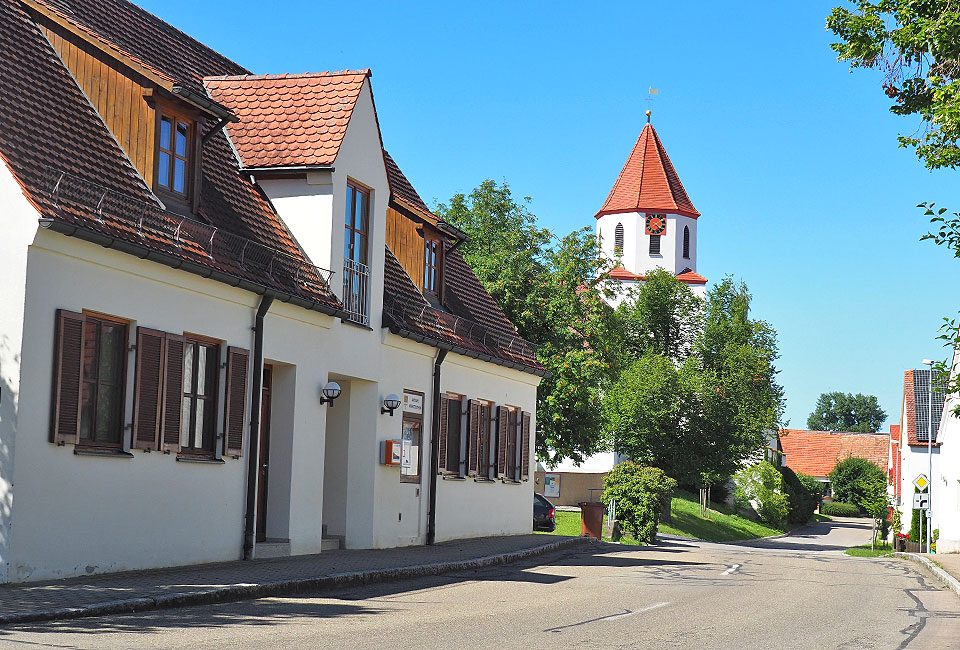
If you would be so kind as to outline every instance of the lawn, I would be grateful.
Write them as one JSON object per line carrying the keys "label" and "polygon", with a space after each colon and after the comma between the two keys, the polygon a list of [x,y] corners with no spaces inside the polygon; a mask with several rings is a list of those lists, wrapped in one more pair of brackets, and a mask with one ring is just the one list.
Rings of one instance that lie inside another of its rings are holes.
{"label": "lawn", "polygon": [[[713,504],[705,519],[700,517],[699,496],[680,491],[673,499],[671,506],[673,521],[669,524],[661,522],[657,532],[710,541],[730,541],[748,539],[783,534],[785,530],[774,528],[752,519],[735,514],[727,508]],[[556,515],[557,527],[555,532],[546,534],[576,536],[580,534],[580,512],[557,511]],[[637,541],[625,534],[621,541],[626,544],[637,545]],[[815,515],[815,520],[820,521],[828,520],[828,518]]]}
{"label": "lawn", "polygon": [[867,544],[849,548],[845,550],[845,554],[856,557],[882,557],[890,555],[894,552],[892,548],[889,544],[882,544],[873,549]]}

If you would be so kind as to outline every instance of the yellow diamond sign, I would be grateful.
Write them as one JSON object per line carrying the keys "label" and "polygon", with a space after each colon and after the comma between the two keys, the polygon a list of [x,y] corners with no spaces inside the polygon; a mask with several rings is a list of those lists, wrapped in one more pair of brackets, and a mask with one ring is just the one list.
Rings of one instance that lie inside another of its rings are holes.
{"label": "yellow diamond sign", "polygon": [[919,474],[913,483],[921,491],[925,490],[929,482],[925,474]]}

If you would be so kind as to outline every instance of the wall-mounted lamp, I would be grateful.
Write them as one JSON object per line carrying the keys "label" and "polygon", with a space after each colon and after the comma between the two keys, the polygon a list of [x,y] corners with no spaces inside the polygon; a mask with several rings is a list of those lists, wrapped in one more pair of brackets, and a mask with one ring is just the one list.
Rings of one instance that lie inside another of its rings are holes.
{"label": "wall-mounted lamp", "polygon": [[321,391],[322,394],[320,400],[320,404],[330,404],[332,408],[334,400],[340,396],[342,391],[340,385],[337,383],[332,381],[324,385]]}
{"label": "wall-mounted lamp", "polygon": [[383,404],[381,408],[381,413],[388,413],[392,417],[394,412],[401,404],[400,398],[395,394],[388,394],[383,400]]}

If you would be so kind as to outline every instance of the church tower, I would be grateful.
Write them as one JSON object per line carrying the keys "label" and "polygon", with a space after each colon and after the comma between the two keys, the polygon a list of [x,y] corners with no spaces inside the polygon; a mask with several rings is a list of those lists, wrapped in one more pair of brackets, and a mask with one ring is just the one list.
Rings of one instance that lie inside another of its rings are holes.
{"label": "church tower", "polygon": [[607,256],[621,263],[609,273],[611,277],[619,281],[624,291],[614,302],[614,306],[620,302],[626,290],[644,281],[644,274],[658,267],[673,273],[678,279],[690,285],[695,294],[704,296],[707,279],[697,273],[697,221],[700,214],[692,204],[657,134],[649,120],[651,111],[647,111],[648,120],[601,209],[597,212],[597,230],[602,249]]}

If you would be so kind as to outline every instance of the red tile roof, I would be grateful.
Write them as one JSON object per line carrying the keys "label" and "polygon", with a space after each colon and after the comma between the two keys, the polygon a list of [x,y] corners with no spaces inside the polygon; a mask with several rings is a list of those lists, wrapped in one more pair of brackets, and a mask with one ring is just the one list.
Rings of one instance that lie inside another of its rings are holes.
{"label": "red tile roof", "polygon": [[231,139],[246,168],[324,165],[333,165],[364,82],[370,75],[370,70],[347,71],[284,75],[236,76],[207,77],[204,82],[212,98],[223,105],[241,119],[227,128]]}
{"label": "red tile roof", "polygon": [[608,214],[627,212],[659,212],[679,214],[693,218],[701,216],[690,200],[660,140],[651,124],[647,123],[641,133],[606,200],[596,217]]}
{"label": "red tile roof", "polygon": [[[197,219],[191,221],[161,210],[156,199],[42,32],[17,0],[0,0],[0,155],[50,228],[108,245],[154,259],[258,291],[263,287],[284,292],[302,303],[339,309],[339,302],[303,256],[283,224],[254,186],[240,176],[237,162],[223,133],[219,133],[203,147],[203,179]],[[71,18],[94,33],[103,34],[175,79],[201,69],[209,74],[240,73],[244,70],[127,2],[116,0],[72,0],[57,7],[69,6]]]}
{"label": "red tile roof", "polygon": [[[630,272],[621,265],[610,270],[608,274],[610,278],[619,280],[638,281],[645,281],[647,276]],[[684,283],[694,285],[702,285],[708,282],[706,278],[686,267],[681,273],[676,276],[678,280]]]}
{"label": "red tile roof", "polygon": [[837,462],[851,456],[863,458],[875,463],[882,469],[887,468],[890,435],[885,433],[873,434],[816,431],[793,429],[781,429],[780,434],[781,446],[786,456],[786,465],[795,471],[818,477],[827,477]]}

